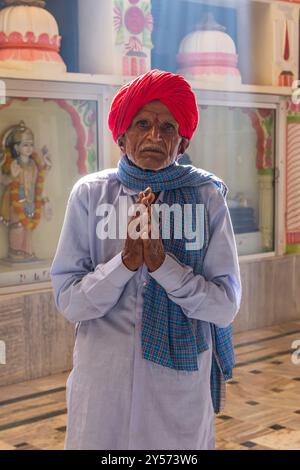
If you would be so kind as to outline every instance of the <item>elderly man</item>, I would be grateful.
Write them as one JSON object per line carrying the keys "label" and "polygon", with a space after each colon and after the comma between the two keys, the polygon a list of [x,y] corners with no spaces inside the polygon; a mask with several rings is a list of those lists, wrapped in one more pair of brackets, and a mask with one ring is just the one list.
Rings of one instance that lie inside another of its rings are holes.
{"label": "elderly man", "polygon": [[[114,98],[109,115],[109,128],[122,153],[117,169],[104,170],[81,178],[75,185],[71,193],[60,238],[51,273],[57,307],[69,321],[76,323],[76,337],[73,369],[67,381],[68,421],[65,449],[165,449],[213,449],[215,444],[214,433],[214,414],[222,409],[224,398],[224,381],[231,377],[234,364],[231,324],[239,308],[241,292],[239,268],[232,226],[225,198],[227,189],[224,183],[214,175],[189,165],[180,165],[176,160],[187,148],[198,123],[198,112],[195,97],[188,83],[180,76],[154,69],[122,87]],[[161,236],[164,225],[151,208],[163,206],[193,207],[192,217],[187,220],[187,227],[203,231],[202,244],[188,246],[186,237],[174,236],[179,219],[185,223],[185,212],[171,220],[170,236]],[[129,207],[145,208],[126,215],[125,236],[105,237],[99,228],[99,216],[104,214],[103,207],[116,209],[117,217],[113,217],[113,210],[109,209],[106,221],[119,221],[122,215],[121,196],[128,202]],[[202,219],[196,212],[196,207],[204,207]],[[152,237],[155,222],[159,233]],[[197,217],[203,224],[195,224]]]}

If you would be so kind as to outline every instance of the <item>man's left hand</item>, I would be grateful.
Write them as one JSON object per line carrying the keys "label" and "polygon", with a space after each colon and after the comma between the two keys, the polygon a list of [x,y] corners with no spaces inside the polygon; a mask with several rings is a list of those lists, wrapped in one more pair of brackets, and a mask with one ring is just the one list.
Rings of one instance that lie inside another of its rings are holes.
{"label": "man's left hand", "polygon": [[[163,244],[161,238],[151,238],[151,205],[155,200],[155,196],[149,187],[145,192],[145,197],[140,201],[147,206],[148,210],[148,224],[145,225],[144,230],[142,230],[141,237],[143,241],[143,253],[144,261],[147,267],[149,272],[153,272],[161,266],[164,261],[166,257]],[[147,237],[143,238],[142,233],[147,233]]]}
{"label": "man's left hand", "polygon": [[143,240],[143,251],[144,261],[148,268],[148,272],[152,272],[159,268],[163,263],[166,257],[161,239],[153,239],[149,238]]}

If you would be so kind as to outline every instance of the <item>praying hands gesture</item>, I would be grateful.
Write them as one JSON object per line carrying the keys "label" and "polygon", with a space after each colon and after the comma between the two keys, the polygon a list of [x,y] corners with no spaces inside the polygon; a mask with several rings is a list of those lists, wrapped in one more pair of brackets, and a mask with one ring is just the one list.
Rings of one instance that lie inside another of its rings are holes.
{"label": "praying hands gesture", "polygon": [[[160,267],[165,258],[165,253],[161,238],[151,238],[151,205],[155,200],[155,195],[149,187],[144,191],[139,193],[137,204],[144,204],[148,209],[141,215],[138,211],[129,221],[127,235],[122,253],[122,261],[128,269],[135,271],[145,262],[149,272],[154,271]],[[133,226],[134,226],[141,236],[135,239],[130,236]],[[139,223],[136,227],[135,223]],[[132,226],[133,221],[137,221],[133,224]]]}

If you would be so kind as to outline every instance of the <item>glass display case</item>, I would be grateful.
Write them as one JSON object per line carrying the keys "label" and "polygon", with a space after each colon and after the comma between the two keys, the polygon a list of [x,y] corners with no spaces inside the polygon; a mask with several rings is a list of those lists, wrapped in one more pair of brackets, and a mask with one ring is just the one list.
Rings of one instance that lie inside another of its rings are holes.
{"label": "glass display case", "polygon": [[203,104],[199,103],[200,122],[199,126],[188,150],[181,161],[188,163],[189,159],[196,166],[212,172],[224,180],[229,189],[227,200],[237,244],[239,255],[247,255],[275,251],[275,187],[274,183],[275,175],[276,125],[276,105],[268,103],[244,104],[233,103],[227,104]]}
{"label": "glass display case", "polygon": [[87,85],[71,84],[67,88],[59,84],[43,82],[41,86],[31,81],[20,81],[13,87],[7,86],[7,95],[0,105],[0,285],[1,293],[7,287],[49,282],[49,271],[60,233],[69,194],[73,185],[82,175],[99,170],[100,165],[99,160],[102,130],[102,95],[98,88],[92,90]]}
{"label": "glass display case", "polygon": [[[116,90],[122,84],[84,83],[7,79],[5,83],[6,95],[0,106],[0,293],[13,289],[39,289],[50,284],[49,271],[59,238],[69,194],[74,183],[83,175],[109,167],[115,167],[119,158],[119,149],[112,139],[106,123],[110,102]],[[278,178],[278,168],[284,168],[284,144],[286,112],[285,98],[274,95],[209,91],[194,88],[198,101],[200,117],[199,126],[188,149],[180,162],[189,163],[212,172],[224,180],[229,189],[227,199],[237,243],[239,255],[280,254],[279,246],[285,246],[281,236],[284,231],[284,178]]]}

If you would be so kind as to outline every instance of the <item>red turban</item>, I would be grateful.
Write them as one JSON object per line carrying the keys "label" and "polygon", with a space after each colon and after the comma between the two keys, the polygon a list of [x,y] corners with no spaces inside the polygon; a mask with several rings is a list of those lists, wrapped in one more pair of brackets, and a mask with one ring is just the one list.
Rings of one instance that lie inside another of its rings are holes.
{"label": "red turban", "polygon": [[115,96],[111,105],[108,121],[109,127],[112,132],[114,140],[117,141],[118,136],[124,134],[130,125],[134,117],[141,108],[146,104],[155,100],[160,100],[170,111],[179,125],[179,134],[187,139],[191,139],[198,123],[198,110],[195,96],[188,82],[181,76],[168,72],[157,70],[153,70],[136,78],[121,88]]}

